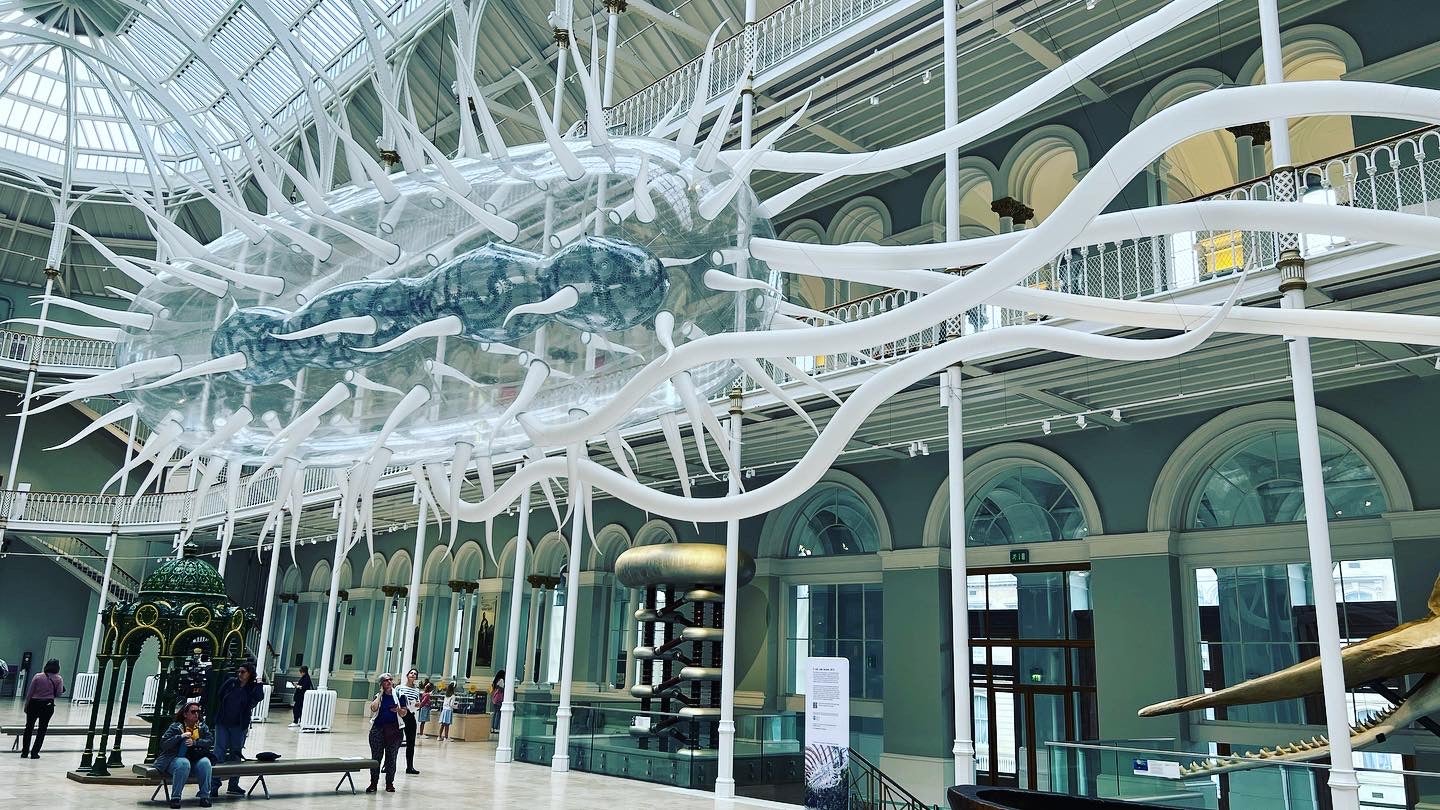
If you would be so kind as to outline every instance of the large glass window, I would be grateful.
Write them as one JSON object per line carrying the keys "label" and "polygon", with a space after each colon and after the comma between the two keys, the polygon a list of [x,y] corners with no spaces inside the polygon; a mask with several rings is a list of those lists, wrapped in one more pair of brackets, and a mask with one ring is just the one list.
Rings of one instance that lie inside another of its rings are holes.
{"label": "large glass window", "polygon": [[633,616],[632,591],[617,582],[612,584],[608,626],[610,655],[609,673],[605,676],[611,686],[618,689],[626,686],[626,666],[630,644],[629,629],[635,626],[636,621]]}
{"label": "large glass window", "polygon": [[881,584],[841,584],[837,585],[795,585],[790,588],[788,656],[792,664],[789,675],[789,691],[794,694],[806,694],[807,657],[842,657],[849,660],[851,698],[879,699],[883,697],[883,593]]}
{"label": "large glass window", "polygon": [[[1088,525],[1074,492],[1057,474],[1047,467],[1032,463],[1024,463],[1006,468],[986,481],[969,497],[966,507],[967,527],[967,546],[976,547],[1084,539],[1088,534]],[[948,507],[941,526],[949,527]]]}
{"label": "large glass window", "polygon": [[786,553],[787,557],[829,556],[874,553],[879,547],[879,528],[869,506],[850,488],[835,484],[821,484],[805,498],[798,517],[791,530]]}
{"label": "large glass window", "polygon": [[[1297,434],[1293,429],[1268,431],[1246,439],[1216,459],[1202,475],[1188,510],[1187,527],[1194,529],[1276,524],[1303,521],[1304,511]],[[1327,512],[1331,520],[1378,515],[1387,509],[1385,494],[1371,465],[1358,452],[1333,435],[1320,433],[1320,446]]]}
{"label": "large glass window", "polygon": [[[1200,634],[1200,654],[1205,691],[1216,690],[1283,669],[1319,654],[1315,618],[1315,597],[1309,565],[1304,563],[1276,564],[1196,569],[1195,575]],[[1335,565],[1335,600],[1339,610],[1341,643],[1354,643],[1398,625],[1393,564],[1387,559],[1341,561]],[[1324,723],[1323,705],[1318,694],[1310,698],[1207,710],[1207,719],[1276,723]],[[1373,693],[1351,693],[1351,715],[1385,708],[1389,703]]]}

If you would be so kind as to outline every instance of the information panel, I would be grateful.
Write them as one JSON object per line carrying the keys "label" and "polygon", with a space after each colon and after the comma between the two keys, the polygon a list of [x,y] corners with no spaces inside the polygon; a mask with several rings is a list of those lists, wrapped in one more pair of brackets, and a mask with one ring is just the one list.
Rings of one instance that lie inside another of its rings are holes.
{"label": "information panel", "polygon": [[808,688],[806,696],[805,728],[806,736],[805,761],[806,807],[818,810],[845,810],[849,807],[848,784],[848,768],[850,739],[849,688],[849,661],[845,658],[809,657],[808,662]]}

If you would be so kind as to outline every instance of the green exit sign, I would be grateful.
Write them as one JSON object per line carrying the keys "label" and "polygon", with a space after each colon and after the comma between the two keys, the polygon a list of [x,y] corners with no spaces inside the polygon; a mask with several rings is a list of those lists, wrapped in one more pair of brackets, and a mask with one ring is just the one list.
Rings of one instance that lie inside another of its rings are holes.
{"label": "green exit sign", "polygon": [[1028,549],[1013,549],[1009,551],[1009,561],[1013,564],[1021,564],[1028,563],[1030,559]]}

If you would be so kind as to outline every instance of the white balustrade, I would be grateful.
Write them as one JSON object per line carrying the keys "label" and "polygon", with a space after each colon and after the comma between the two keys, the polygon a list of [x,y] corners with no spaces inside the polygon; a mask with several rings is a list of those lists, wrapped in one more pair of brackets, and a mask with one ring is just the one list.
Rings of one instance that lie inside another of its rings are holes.
{"label": "white balustrade", "polygon": [[142,695],[141,704],[141,712],[152,712],[156,710],[158,701],[160,679],[158,675],[153,675],[146,678]]}
{"label": "white balustrade", "polygon": [[76,674],[72,687],[71,700],[73,705],[93,703],[96,684],[98,677],[97,673],[86,672]]}
{"label": "white balustrade", "polygon": [[272,683],[266,683],[262,685],[263,687],[263,700],[253,708],[250,719],[252,723],[263,723],[268,721],[268,716],[273,688]]}
{"label": "white balustrade", "polygon": [[327,732],[331,730],[335,717],[337,698],[337,693],[333,690],[324,690],[316,689],[306,693],[302,709],[300,728],[301,732]]}

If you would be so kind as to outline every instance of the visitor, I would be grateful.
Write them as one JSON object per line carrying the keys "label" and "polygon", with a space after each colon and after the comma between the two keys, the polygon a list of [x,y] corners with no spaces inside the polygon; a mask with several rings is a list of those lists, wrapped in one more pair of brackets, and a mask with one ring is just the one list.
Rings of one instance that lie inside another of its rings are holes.
{"label": "visitor", "polygon": [[294,691],[293,704],[293,722],[289,725],[296,728],[300,723],[305,695],[315,687],[310,676],[308,666],[301,666],[299,671],[300,675]]}
{"label": "visitor", "polygon": [[501,719],[501,710],[505,697],[505,684],[506,674],[504,670],[499,670],[492,681],[490,696],[491,733],[498,733]]}
{"label": "visitor", "polygon": [[[55,700],[63,694],[63,680],[59,674],[60,666],[58,659],[50,659],[45,665],[42,672],[37,674],[31,681],[28,692],[28,698],[23,706],[26,718],[21,753],[22,758],[38,759],[49,724],[55,710]],[[38,724],[38,729],[32,745],[32,733]]]}
{"label": "visitor", "polygon": [[433,708],[432,701],[435,685],[427,678],[423,684],[421,697],[418,706],[418,727],[417,736],[424,737],[425,726],[429,721]]}
{"label": "visitor", "polygon": [[418,687],[418,671],[412,667],[406,672],[404,685],[395,687],[394,691],[400,706],[406,709],[403,719],[403,727],[405,736],[406,774],[415,776],[420,773],[414,766],[414,755],[417,733],[417,728],[415,711],[421,699],[421,693]]}
{"label": "visitor", "polygon": [[212,783],[211,779],[212,767],[211,758],[214,742],[211,730],[203,723],[201,705],[197,702],[181,703],[174,720],[163,734],[153,767],[161,773],[171,776],[169,808],[179,808],[184,787],[193,771],[198,782],[197,797],[201,807],[211,807]]}
{"label": "visitor", "polygon": [[[246,739],[253,709],[264,699],[263,686],[257,682],[254,664],[246,662],[239,665],[234,676],[230,677],[221,687],[217,703],[215,735],[215,753],[219,764],[243,759],[242,750]],[[230,795],[247,795],[237,777],[232,776],[225,792]],[[215,778],[212,792],[218,796],[220,780]]]}
{"label": "visitor", "polygon": [[[399,704],[394,692],[393,678],[389,672],[379,678],[380,691],[367,705],[368,712],[374,715],[368,737],[372,759],[382,766],[386,776],[386,792],[395,792],[394,780],[398,750],[404,737],[401,719],[408,711]],[[371,781],[365,793],[377,792],[380,768],[371,768]]]}
{"label": "visitor", "polygon": [[442,706],[440,717],[440,728],[438,741],[448,741],[451,723],[452,723],[455,709],[458,704],[458,699],[455,693],[455,685],[453,681],[445,687],[445,696]]}

